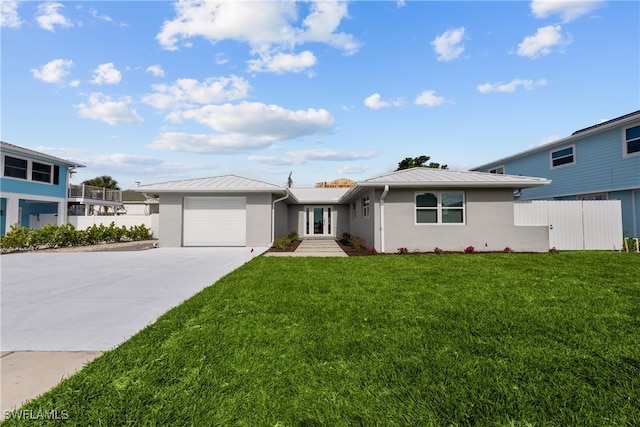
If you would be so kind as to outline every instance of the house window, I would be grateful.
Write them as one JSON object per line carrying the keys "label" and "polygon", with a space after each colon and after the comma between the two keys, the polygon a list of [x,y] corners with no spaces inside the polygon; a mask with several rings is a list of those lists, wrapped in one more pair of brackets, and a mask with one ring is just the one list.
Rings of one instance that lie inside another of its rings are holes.
{"label": "house window", "polygon": [[362,217],[364,218],[368,218],[370,214],[370,200],[369,196],[362,198]]}
{"label": "house window", "polygon": [[565,147],[559,150],[553,151],[550,153],[551,157],[551,168],[554,168],[564,166],[571,165],[575,163],[575,158],[574,153],[575,149],[574,145],[569,147]]}
{"label": "house window", "polygon": [[504,166],[500,166],[489,170],[489,173],[500,174],[504,174]]}
{"label": "house window", "polygon": [[608,193],[591,193],[593,194],[589,194],[579,195],[577,196],[577,200],[608,200]]}
{"label": "house window", "polygon": [[416,193],[415,198],[416,224],[464,224],[464,192],[425,192],[423,193]]}
{"label": "house window", "polygon": [[640,153],[640,125],[624,129],[624,154],[627,155],[636,154]]}
{"label": "house window", "polygon": [[5,156],[4,161],[4,176],[14,178],[27,179],[27,175],[28,161],[24,159],[21,159],[8,156]]}
{"label": "house window", "polygon": [[353,212],[352,214],[354,219],[358,218],[357,217],[357,204],[355,203],[353,203],[352,208]]}
{"label": "house window", "polygon": [[32,181],[35,181],[47,183],[51,183],[52,171],[52,165],[35,162],[32,162]]}

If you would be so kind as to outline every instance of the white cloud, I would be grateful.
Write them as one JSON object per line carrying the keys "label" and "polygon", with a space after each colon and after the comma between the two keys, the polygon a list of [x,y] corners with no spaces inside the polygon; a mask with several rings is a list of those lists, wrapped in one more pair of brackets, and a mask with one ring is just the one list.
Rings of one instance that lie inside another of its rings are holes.
{"label": "white cloud", "polygon": [[553,47],[566,45],[571,43],[570,38],[563,37],[562,33],[562,29],[560,25],[550,25],[538,29],[535,35],[526,37],[518,46],[518,55],[532,58],[536,58],[551,53]]}
{"label": "white cloud", "polygon": [[400,98],[390,101],[382,101],[380,93],[374,93],[368,97],[364,100],[364,104],[369,108],[376,110],[387,107],[394,106],[398,107],[404,104],[402,99]]}
{"label": "white cloud", "polygon": [[299,54],[277,53],[275,55],[265,54],[261,54],[259,59],[251,60],[247,61],[250,71],[263,72],[273,72],[277,74],[280,74],[284,72],[292,72],[297,73],[303,71],[308,68],[312,67],[316,64],[317,60],[314,54],[309,51],[304,51]]}
{"label": "white cloud", "polygon": [[364,104],[368,107],[375,110],[383,108],[390,106],[389,102],[381,101],[381,95],[378,93],[374,93],[365,99]]}
{"label": "white cloud", "polygon": [[94,166],[108,166],[114,168],[124,168],[128,167],[143,168],[154,168],[162,164],[162,160],[156,158],[145,156],[120,153],[114,153],[110,154],[99,154],[91,157],[91,160],[87,162],[87,165]]}
{"label": "white cloud", "polygon": [[603,6],[606,2],[603,0],[588,0],[584,1],[580,0],[532,0],[530,7],[535,17],[540,18],[545,18],[554,15],[560,15],[564,22],[569,22],[579,17]]}
{"label": "white cloud", "polygon": [[96,9],[95,8],[91,8],[89,11],[90,14],[95,18],[109,23],[113,22],[112,18],[106,15],[100,15]]}
{"label": "white cloud", "polygon": [[0,27],[16,28],[20,28],[22,24],[22,20],[19,18],[18,11],[19,1],[10,1],[4,0],[0,2]]}
{"label": "white cloud", "polygon": [[446,98],[435,95],[435,91],[431,90],[426,90],[416,97],[414,104],[419,105],[424,105],[428,107],[435,107],[441,105],[446,102]]}
{"label": "white cloud", "polygon": [[191,134],[179,132],[166,132],[146,147],[158,150],[216,154],[229,154],[266,148],[270,146],[272,142],[270,138],[237,134]]}
{"label": "white cloud", "polygon": [[464,51],[464,47],[463,42],[465,34],[465,27],[461,27],[456,29],[446,31],[441,35],[436,37],[431,43],[434,47],[435,53],[436,51],[438,61],[450,61],[459,57]]}
{"label": "white cloud", "polygon": [[130,108],[131,100],[129,97],[123,97],[119,100],[113,100],[112,98],[101,93],[92,93],[89,97],[88,102],[77,105],[79,117],[87,118],[102,121],[111,125],[124,124],[142,124],[144,121],[135,110]]}
{"label": "white cloud", "polygon": [[529,79],[515,79],[508,83],[499,82],[495,83],[487,83],[477,86],[477,90],[482,93],[494,93],[498,92],[503,93],[511,93],[516,91],[518,87],[522,87],[527,90],[531,90],[537,87],[541,87],[547,84],[547,79],[540,79],[536,81]]}
{"label": "white cloud", "polygon": [[182,119],[192,120],[208,126],[217,131],[247,135],[268,137],[274,141],[279,140],[293,139],[302,136],[328,132],[332,129],[334,121],[330,113],[324,109],[288,110],[279,106],[260,103],[243,102],[239,104],[208,105],[198,109],[189,110],[179,113]]}
{"label": "white cloud", "polygon": [[371,167],[370,166],[362,165],[357,165],[348,163],[348,164],[343,165],[338,171],[338,173],[343,174],[348,174],[355,175],[363,173],[371,169]]}
{"label": "white cloud", "polygon": [[165,75],[163,68],[160,65],[157,64],[147,67],[146,72],[151,73],[153,76],[158,77],[164,77]]}
{"label": "white cloud", "polygon": [[72,60],[56,59],[40,67],[40,68],[31,70],[33,76],[38,79],[48,83],[59,83],[63,82],[64,77],[69,74],[69,70],[74,64]]}
{"label": "white cloud", "polygon": [[246,98],[250,89],[250,84],[244,78],[233,75],[227,77],[209,78],[202,82],[192,79],[179,79],[173,85],[161,84],[151,86],[155,92],[143,97],[142,101],[158,109],[165,109],[175,107],[191,106],[195,104],[209,104],[218,103]]}
{"label": "white cloud", "polygon": [[273,156],[250,156],[248,160],[258,163],[280,166],[285,165],[297,165],[304,164],[310,161],[349,161],[370,159],[377,154],[375,151],[345,151],[325,149],[313,149],[309,150],[292,151],[285,153],[283,157]]}
{"label": "white cloud", "polygon": [[290,71],[297,72],[316,63],[315,57],[310,51],[294,54],[295,46],[308,42],[324,43],[339,49],[348,54],[356,53],[361,46],[352,35],[336,31],[340,23],[348,15],[346,2],[333,2],[319,1],[310,3],[309,13],[300,25],[296,26],[298,19],[298,10],[295,2],[238,2],[203,0],[175,2],[174,6],[176,14],[175,19],[165,21],[156,38],[162,47],[169,50],[177,50],[179,42],[196,37],[202,37],[213,43],[227,39],[247,43],[250,47],[251,53],[260,57],[249,62],[249,67],[254,70],[279,72]]}
{"label": "white cloud", "polygon": [[57,25],[63,27],[70,27],[74,25],[64,16],[57,11],[60,9],[64,9],[64,5],[60,3],[46,2],[48,3],[43,3],[38,6],[38,14],[36,19],[41,28],[55,33],[55,26]]}
{"label": "white cloud", "polygon": [[118,84],[121,80],[121,73],[115,67],[113,63],[106,63],[100,65],[95,69],[93,73],[94,77],[91,81],[91,83],[99,85],[106,84]]}
{"label": "white cloud", "polygon": [[270,147],[275,142],[331,131],[334,121],[329,112],[322,109],[288,110],[279,106],[256,103],[243,102],[239,104],[207,105],[201,108],[171,113],[170,118],[177,122],[185,120],[191,120],[208,126],[218,133],[210,134],[191,134],[179,132],[164,133],[149,146],[149,148],[176,151],[184,151],[204,153],[222,153],[239,152]]}

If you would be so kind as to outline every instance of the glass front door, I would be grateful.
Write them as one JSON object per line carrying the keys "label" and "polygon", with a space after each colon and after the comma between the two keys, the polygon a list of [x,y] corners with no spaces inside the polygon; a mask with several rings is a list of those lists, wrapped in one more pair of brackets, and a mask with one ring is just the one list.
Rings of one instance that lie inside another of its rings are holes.
{"label": "glass front door", "polygon": [[332,224],[332,219],[333,211],[331,207],[307,207],[305,210],[305,234],[313,236],[328,236],[333,235]]}

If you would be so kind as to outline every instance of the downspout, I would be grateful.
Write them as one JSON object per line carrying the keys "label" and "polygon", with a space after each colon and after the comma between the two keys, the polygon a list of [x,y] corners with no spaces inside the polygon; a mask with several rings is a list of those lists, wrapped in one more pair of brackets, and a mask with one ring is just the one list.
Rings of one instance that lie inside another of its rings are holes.
{"label": "downspout", "polygon": [[389,185],[385,185],[384,190],[380,198],[380,246],[381,244],[380,251],[381,253],[385,253],[385,231],[384,226],[385,222],[384,207],[385,199],[389,191]]}
{"label": "downspout", "polygon": [[284,197],[277,199],[272,202],[272,216],[271,221],[272,219],[271,230],[271,241],[270,246],[272,246],[275,240],[275,207],[276,203],[280,202],[289,198],[290,194],[289,190],[290,189],[286,188],[286,193]]}

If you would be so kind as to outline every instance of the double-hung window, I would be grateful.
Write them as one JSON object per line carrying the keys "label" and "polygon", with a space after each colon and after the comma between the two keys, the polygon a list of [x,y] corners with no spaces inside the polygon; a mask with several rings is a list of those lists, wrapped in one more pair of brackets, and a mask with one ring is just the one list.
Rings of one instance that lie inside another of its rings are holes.
{"label": "double-hung window", "polygon": [[416,217],[415,215],[416,224],[464,224],[465,218],[465,201],[463,192],[422,192],[415,194],[415,205]]}
{"label": "double-hung window", "polygon": [[575,163],[575,146],[568,146],[555,151],[550,151],[551,163],[551,169],[558,167],[571,165]]}
{"label": "double-hung window", "polygon": [[13,157],[9,156],[4,156],[4,175],[2,176],[23,179],[27,179],[28,164],[28,160]]}
{"label": "double-hung window", "polygon": [[32,181],[35,181],[47,183],[51,183],[52,171],[52,165],[48,164],[39,163],[34,161],[32,164],[32,170],[31,177]]}
{"label": "double-hung window", "polygon": [[494,168],[493,168],[489,170],[489,173],[500,174],[504,174],[504,166],[499,166]]}
{"label": "double-hung window", "polygon": [[624,129],[623,151],[625,156],[627,155],[638,154],[640,153],[640,125]]}
{"label": "double-hung window", "polygon": [[362,217],[367,219],[370,215],[370,200],[369,196],[365,196],[367,197],[362,198]]}

